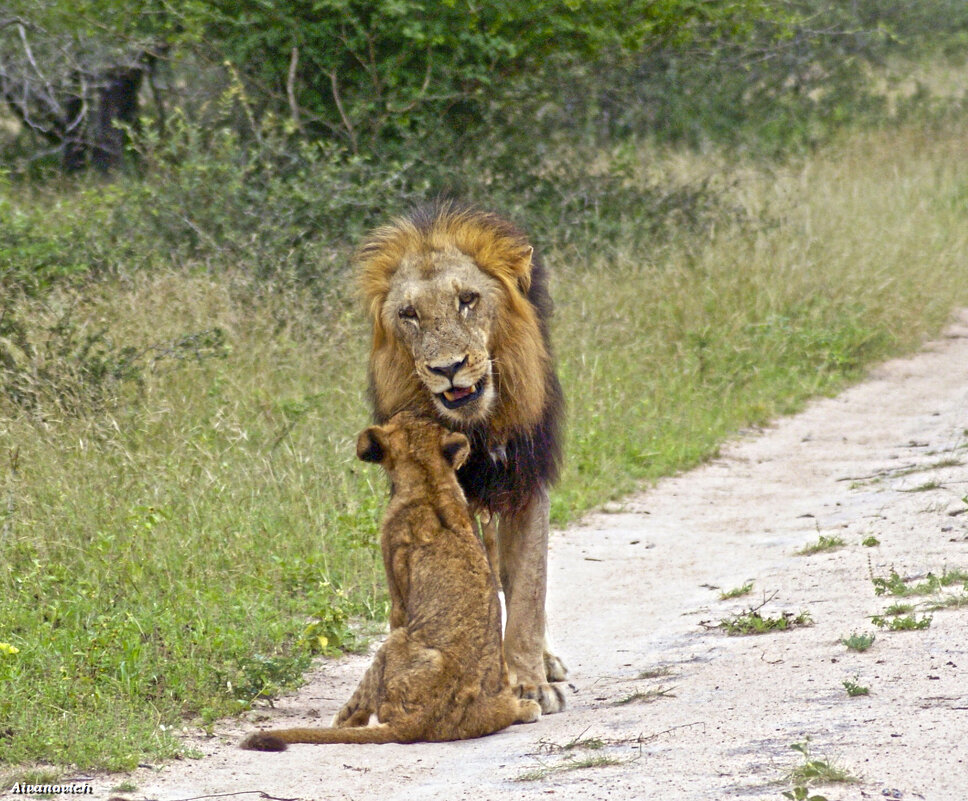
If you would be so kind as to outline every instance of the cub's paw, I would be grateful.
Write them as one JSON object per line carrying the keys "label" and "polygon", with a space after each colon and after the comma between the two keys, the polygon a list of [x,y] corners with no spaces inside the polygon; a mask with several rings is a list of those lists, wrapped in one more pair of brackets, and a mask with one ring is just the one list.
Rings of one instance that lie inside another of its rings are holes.
{"label": "cub's paw", "polygon": [[332,728],[345,728],[367,726],[372,713],[366,710],[344,706],[333,719],[332,724]]}
{"label": "cub's paw", "polygon": [[541,718],[542,712],[540,705],[536,700],[526,699],[522,699],[519,704],[519,715],[517,721],[519,723],[531,723],[535,722]]}
{"label": "cub's paw", "polygon": [[514,692],[519,698],[533,700],[538,703],[542,714],[552,714],[562,711],[565,706],[565,697],[561,690],[555,685],[546,683],[538,685],[522,684],[515,685]]}
{"label": "cub's paw", "polygon": [[558,682],[563,681],[567,678],[568,670],[560,658],[546,650],[543,655],[546,675],[548,682]]}

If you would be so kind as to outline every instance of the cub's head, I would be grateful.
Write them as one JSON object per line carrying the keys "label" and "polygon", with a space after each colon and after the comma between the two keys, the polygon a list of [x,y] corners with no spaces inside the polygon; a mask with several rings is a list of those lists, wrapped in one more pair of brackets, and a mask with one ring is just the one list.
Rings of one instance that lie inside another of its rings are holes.
{"label": "cub's head", "polygon": [[361,460],[379,464],[390,474],[395,486],[408,480],[408,476],[428,476],[436,483],[449,482],[459,491],[455,472],[466,460],[470,452],[469,441],[463,433],[450,431],[434,421],[408,412],[402,412],[395,415],[384,425],[368,427],[360,433],[357,443],[357,455]]}
{"label": "cub's head", "polygon": [[545,400],[544,375],[549,358],[535,307],[527,299],[532,276],[532,248],[522,233],[498,216],[443,202],[376,230],[359,250],[361,283],[373,325],[373,347],[370,359],[371,382],[378,418],[385,418],[402,409],[415,409],[434,416],[456,429],[497,418],[507,426],[531,426],[539,418]]}

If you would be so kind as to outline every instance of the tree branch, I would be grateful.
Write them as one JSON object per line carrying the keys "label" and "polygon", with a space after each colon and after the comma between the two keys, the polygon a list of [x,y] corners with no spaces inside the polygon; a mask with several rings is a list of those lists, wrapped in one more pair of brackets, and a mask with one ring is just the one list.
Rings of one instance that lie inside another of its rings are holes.
{"label": "tree branch", "polygon": [[354,154],[358,153],[358,145],[356,132],[353,126],[345,112],[339,91],[337,74],[335,70],[328,73],[330,78],[333,97],[345,129],[350,139],[351,147]]}
{"label": "tree branch", "polygon": [[286,88],[292,119],[295,126],[298,131],[302,132],[302,125],[300,119],[300,113],[295,92],[295,82],[297,71],[299,54],[298,47],[293,46],[290,59]]}

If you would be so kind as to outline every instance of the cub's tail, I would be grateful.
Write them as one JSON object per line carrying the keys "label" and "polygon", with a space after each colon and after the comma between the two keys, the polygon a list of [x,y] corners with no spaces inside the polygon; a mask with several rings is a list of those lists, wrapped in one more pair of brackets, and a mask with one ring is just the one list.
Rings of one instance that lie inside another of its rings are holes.
{"label": "cub's tail", "polygon": [[337,744],[398,743],[411,741],[384,724],[369,726],[338,728],[298,728],[271,730],[255,732],[247,736],[239,745],[243,749],[263,751],[284,751],[289,744],[297,743],[316,744]]}

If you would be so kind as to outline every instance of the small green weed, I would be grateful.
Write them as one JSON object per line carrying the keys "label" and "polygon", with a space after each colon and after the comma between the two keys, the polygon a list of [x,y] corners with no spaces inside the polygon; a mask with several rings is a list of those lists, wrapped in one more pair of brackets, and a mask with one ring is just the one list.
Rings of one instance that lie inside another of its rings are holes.
{"label": "small green weed", "polygon": [[567,743],[561,744],[551,742],[543,739],[540,744],[539,753],[546,754],[566,753],[571,751],[583,749],[596,751],[604,749],[608,743],[601,738],[595,737],[584,737],[584,731],[582,734]]}
{"label": "small green weed", "polygon": [[530,771],[525,772],[514,778],[514,781],[521,782],[539,781],[556,773],[615,765],[624,764],[632,760],[605,755],[589,755],[581,758],[570,758],[553,765],[545,765]]}
{"label": "small green weed", "polygon": [[797,551],[797,555],[812,555],[818,553],[835,550],[844,546],[845,542],[842,538],[835,536],[820,535],[817,542],[805,546],[801,549]]}
{"label": "small green weed", "polygon": [[912,493],[925,492],[943,488],[943,484],[935,480],[931,480],[912,488],[905,489],[901,489],[900,492]]}
{"label": "small green weed", "polygon": [[816,759],[811,756],[809,743],[811,739],[807,738],[803,742],[791,744],[791,748],[803,756],[803,763],[792,769],[785,779],[793,785],[791,790],[784,792],[783,796],[794,801],[828,801],[824,796],[810,794],[809,787],[814,784],[853,783],[858,780],[844,769],[834,764],[828,759]]}
{"label": "small green weed", "polygon": [[775,591],[770,597],[765,597],[762,603],[743,612],[735,614],[730,617],[721,619],[717,627],[722,629],[728,636],[739,636],[763,634],[775,631],[783,631],[812,624],[812,619],[808,612],[802,610],[798,615],[791,612],[784,612],[776,617],[769,617],[761,615],[760,610],[777,595]]}
{"label": "small green weed", "polygon": [[530,756],[549,755],[565,755],[565,760],[552,764],[541,763],[539,767],[519,775],[513,780],[520,782],[539,781],[555,773],[622,764],[633,761],[627,758],[621,758],[602,753],[591,753],[584,756],[578,756],[573,752],[582,751],[600,752],[610,745],[617,745],[619,742],[607,741],[598,737],[586,737],[582,734],[567,743],[562,744],[541,740],[538,751]]}
{"label": "small green weed", "polygon": [[875,547],[880,545],[880,541],[874,536],[869,536],[862,541],[861,544],[866,547]]}
{"label": "small green weed", "polygon": [[934,594],[944,588],[957,584],[968,585],[968,572],[960,569],[946,570],[939,576],[929,572],[923,581],[912,586],[907,583],[913,579],[904,579],[892,568],[890,575],[886,578],[870,576],[877,596],[888,594],[901,597],[917,596]]}
{"label": "small green weed", "polygon": [[850,637],[842,639],[841,642],[850,650],[859,652],[863,652],[869,649],[875,641],[875,634],[861,634],[853,633]]}
{"label": "small green weed", "polygon": [[920,630],[927,629],[930,625],[933,618],[929,615],[924,615],[920,618],[913,614],[903,617],[896,616],[889,619],[886,616],[876,615],[872,617],[872,623],[881,628],[885,628],[890,631],[901,631]]}
{"label": "small green weed", "polygon": [[641,692],[636,692],[620,700],[613,702],[611,706],[618,706],[627,705],[633,703],[652,703],[662,698],[671,698],[675,697],[673,693],[674,687],[660,687]]}
{"label": "small green weed", "polygon": [[783,793],[783,796],[794,801],[828,801],[827,797],[816,794],[811,794],[808,788],[802,785],[798,785],[790,790]]}
{"label": "small green weed", "polygon": [[753,587],[753,581],[751,580],[740,586],[720,593],[719,598],[721,600],[728,600],[744,596],[750,593]]}
{"label": "small green weed", "polygon": [[786,612],[777,617],[764,617],[757,611],[752,610],[720,621],[720,627],[730,636],[737,636],[763,634],[775,631],[784,631],[799,627],[810,625],[812,620],[808,612],[801,612],[797,614]]}
{"label": "small green weed", "polygon": [[643,680],[659,678],[671,675],[673,671],[669,666],[661,666],[659,667],[651,668],[640,672],[637,677],[638,679]]}
{"label": "small green weed", "polygon": [[896,602],[885,608],[883,615],[895,617],[908,614],[914,611],[915,607],[913,604],[907,603]]}
{"label": "small green weed", "polygon": [[854,681],[846,680],[842,683],[849,697],[867,696],[870,692],[869,687],[863,686]]}
{"label": "small green weed", "polygon": [[948,596],[943,599],[926,603],[922,606],[928,611],[936,611],[946,609],[953,609],[968,606],[968,594],[964,594]]}

